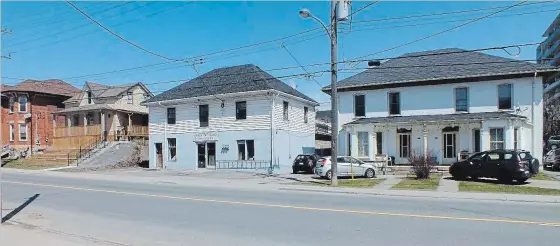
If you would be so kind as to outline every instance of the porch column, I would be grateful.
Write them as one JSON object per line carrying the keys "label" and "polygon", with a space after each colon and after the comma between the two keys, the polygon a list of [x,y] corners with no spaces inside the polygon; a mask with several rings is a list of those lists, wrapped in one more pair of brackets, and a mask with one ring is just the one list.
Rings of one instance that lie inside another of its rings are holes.
{"label": "porch column", "polygon": [[507,149],[513,149],[514,147],[514,128],[512,123],[511,120],[508,120],[506,126],[504,134],[504,148]]}
{"label": "porch column", "polygon": [[128,116],[128,121],[127,132],[126,130],[128,136],[130,134],[130,130],[132,125],[131,115],[133,115],[129,113]]}
{"label": "porch column", "polygon": [[488,126],[485,126],[483,122],[481,122],[480,134],[480,138],[481,150],[482,151],[490,150],[490,139],[488,130]]}
{"label": "porch column", "polygon": [[106,137],[106,130],[105,117],[105,113],[102,111],[101,110],[100,115],[101,131],[102,139],[106,141],[107,140]]}
{"label": "porch column", "polygon": [[53,123],[52,121],[53,129],[53,137],[56,137],[56,114],[52,114],[53,116]]}
{"label": "porch column", "polygon": [[423,141],[424,157],[424,161],[427,162],[428,152],[428,132],[425,125],[424,124],[422,129],[423,137]]}
{"label": "porch column", "polygon": [[68,127],[66,127],[66,136],[70,136],[70,133],[72,125],[72,119],[71,115],[70,118],[67,114],[66,116],[67,124]]}
{"label": "porch column", "polygon": [[87,113],[84,113],[83,118],[83,122],[84,122],[83,126],[84,130],[84,135],[87,135],[87,124],[88,126],[87,117]]}

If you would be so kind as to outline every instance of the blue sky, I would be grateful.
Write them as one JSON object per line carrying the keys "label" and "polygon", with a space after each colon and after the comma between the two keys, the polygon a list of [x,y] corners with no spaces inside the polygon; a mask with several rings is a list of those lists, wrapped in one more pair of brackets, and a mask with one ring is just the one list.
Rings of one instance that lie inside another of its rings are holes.
{"label": "blue sky", "polygon": [[[86,2],[76,1],[76,5],[108,28],[129,40],[151,51],[173,58],[182,58],[202,55],[203,63],[196,66],[202,74],[218,67],[253,63],[265,70],[299,65],[281,46],[282,42],[301,64],[328,63],[330,59],[328,38],[319,30],[303,35],[254,47],[213,55],[205,55],[210,53],[287,36],[320,26],[316,22],[299,18],[298,10],[306,7],[327,23],[330,6],[328,1],[298,2],[205,2]],[[149,84],[158,82],[193,78],[197,76],[191,66],[175,63],[101,75],[83,76],[158,63],[166,61],[129,45],[106,32],[64,2],[9,2],[1,1],[1,25],[12,30],[12,35],[2,35],[2,56],[11,53],[12,60],[2,59],[2,77],[42,79],[59,78],[80,87],[86,80],[109,84],[119,84],[139,81]],[[350,59],[402,44],[460,24],[498,10],[497,9],[457,14],[386,21],[364,22],[360,21],[496,7],[511,5],[516,2],[390,2],[382,1],[354,15],[351,31],[348,31],[348,23],[344,24],[345,31],[339,35],[339,60]],[[432,38],[378,55],[370,58],[382,58],[398,56],[405,53],[453,47],[472,49],[543,41],[541,35],[559,12],[560,3],[542,3],[532,4],[509,10],[498,15]],[[316,82],[305,78],[284,78],[283,82],[296,84],[298,89],[320,102],[329,102],[329,97],[321,92]],[[303,69],[297,68],[269,72],[277,77],[304,73]],[[522,49],[518,59],[535,59],[535,45]],[[147,86],[157,93],[178,85],[180,83],[162,83]],[[322,85],[327,85],[330,81],[329,73],[323,73],[314,78]],[[14,84],[21,80],[2,78],[2,84]],[[353,9],[358,9],[370,1],[356,1]],[[308,67],[308,71],[325,70],[329,66]],[[341,79],[358,71],[346,71],[340,74]],[[509,55],[501,50],[488,53],[503,56]]]}

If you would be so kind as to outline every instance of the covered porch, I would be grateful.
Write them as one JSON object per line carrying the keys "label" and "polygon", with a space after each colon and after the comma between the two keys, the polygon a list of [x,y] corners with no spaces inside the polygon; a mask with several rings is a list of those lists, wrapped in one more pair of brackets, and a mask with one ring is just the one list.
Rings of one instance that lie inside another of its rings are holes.
{"label": "covered porch", "polygon": [[56,148],[73,149],[90,142],[95,138],[100,137],[106,141],[111,141],[128,140],[132,138],[147,138],[149,134],[148,131],[148,117],[147,112],[136,110],[111,107],[108,105],[87,105],[79,107],[66,109],[53,113],[56,115],[61,115],[65,116],[65,125],[60,126],[53,122],[54,131],[53,136],[53,144]]}
{"label": "covered porch", "polygon": [[531,150],[531,142],[532,126],[527,122],[525,117],[503,112],[491,112],[487,113],[470,113],[439,115],[398,116],[365,118],[359,119],[344,125],[340,134],[340,143],[339,153],[349,155],[365,160],[373,160],[376,155],[383,154],[393,157],[395,164],[408,164],[408,159],[412,154],[430,155],[443,165],[449,165],[461,158],[477,152],[495,149],[520,149]]}

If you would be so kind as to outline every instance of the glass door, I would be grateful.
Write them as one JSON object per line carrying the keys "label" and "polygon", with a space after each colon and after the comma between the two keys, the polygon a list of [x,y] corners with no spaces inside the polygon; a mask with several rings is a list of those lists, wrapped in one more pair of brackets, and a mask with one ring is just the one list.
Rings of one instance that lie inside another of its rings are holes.
{"label": "glass door", "polygon": [[214,167],[216,164],[216,143],[214,142],[208,142],[206,148],[207,146],[207,166],[210,167],[210,166]]}
{"label": "glass door", "polygon": [[205,168],[206,166],[206,147],[205,143],[199,143],[197,144],[198,162],[198,168]]}

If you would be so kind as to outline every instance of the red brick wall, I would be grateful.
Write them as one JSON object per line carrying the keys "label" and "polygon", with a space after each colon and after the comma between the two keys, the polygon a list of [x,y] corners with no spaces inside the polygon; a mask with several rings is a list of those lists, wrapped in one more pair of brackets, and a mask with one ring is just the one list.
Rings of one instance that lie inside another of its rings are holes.
{"label": "red brick wall", "polygon": [[[26,148],[32,144],[35,149],[36,137],[39,137],[41,149],[52,145],[53,127],[53,117],[51,113],[64,107],[62,103],[67,97],[59,96],[54,96],[38,94],[29,94],[28,107],[27,112],[19,112],[19,104],[17,98],[15,101],[13,113],[8,113],[9,103],[2,104],[2,143],[4,144],[8,143],[14,147],[19,148]],[[19,123],[27,123],[27,141],[19,141]],[[14,124],[15,134],[14,141],[10,141],[10,134],[9,125]],[[65,120],[63,116],[57,116],[57,126],[64,126]],[[31,119],[25,119],[25,115],[26,113],[31,113]]]}

